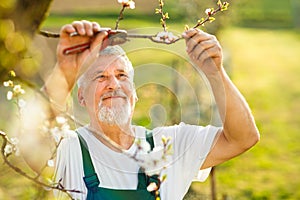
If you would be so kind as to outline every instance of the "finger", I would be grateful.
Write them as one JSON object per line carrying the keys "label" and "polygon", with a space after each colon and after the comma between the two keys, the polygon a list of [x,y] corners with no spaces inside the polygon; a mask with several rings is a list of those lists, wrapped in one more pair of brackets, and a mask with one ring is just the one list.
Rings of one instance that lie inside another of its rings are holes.
{"label": "finger", "polygon": [[82,21],[76,21],[72,22],[72,24],[73,28],[74,27],[76,31],[79,35],[84,35],[82,36],[86,35],[86,33],[84,25]]}
{"label": "finger", "polygon": [[186,31],[181,35],[186,39],[187,39],[194,36],[194,35],[198,33],[197,29],[190,29]]}
{"label": "finger", "polygon": [[71,24],[67,24],[63,26],[60,31],[60,35],[63,36],[68,36],[72,33],[77,31],[76,30]]}
{"label": "finger", "polygon": [[81,21],[85,30],[86,35],[90,37],[94,35],[93,27],[92,22],[85,20],[83,20]]}
{"label": "finger", "polygon": [[193,50],[194,51],[191,51],[195,58],[196,58],[200,57],[202,53],[208,49],[209,49],[215,46],[216,44],[210,40],[205,40],[207,41],[201,41],[203,42],[199,43],[196,45],[195,46]]}
{"label": "finger", "polygon": [[91,51],[95,51],[99,52],[101,48],[102,49],[104,48],[108,45],[106,41],[108,41],[108,32],[106,31],[102,31],[98,33],[95,37],[90,46]]}
{"label": "finger", "polygon": [[92,22],[93,31],[96,33],[100,31],[101,27],[97,22]]}
{"label": "finger", "polygon": [[198,33],[194,35],[188,39],[187,39],[186,43],[187,49],[186,49],[188,53],[192,52],[196,46],[204,41],[207,41],[211,39],[210,35],[202,33],[199,33],[198,31]]}
{"label": "finger", "polygon": [[[222,58],[221,53],[220,55],[219,48],[216,46],[212,46],[214,47],[209,48],[204,51],[202,51],[200,55],[197,56],[193,54],[189,55],[193,58],[194,61],[201,63],[203,63],[209,59],[213,60],[217,60],[219,57],[220,61]],[[219,63],[219,60],[218,61]]]}

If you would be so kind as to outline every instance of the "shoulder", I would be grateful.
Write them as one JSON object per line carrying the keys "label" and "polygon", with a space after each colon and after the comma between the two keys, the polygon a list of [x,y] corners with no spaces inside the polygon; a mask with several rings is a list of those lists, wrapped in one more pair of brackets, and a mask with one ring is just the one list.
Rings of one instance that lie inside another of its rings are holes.
{"label": "shoulder", "polygon": [[196,125],[187,124],[183,122],[180,123],[176,125],[170,126],[158,127],[153,129],[153,133],[158,134],[165,134],[169,135],[169,134],[173,135],[180,134],[202,134],[215,132],[221,128],[219,127],[212,126],[210,125],[206,126]]}
{"label": "shoulder", "polygon": [[66,131],[60,140],[59,142],[58,140],[59,145],[58,143],[58,151],[60,151],[60,150],[68,148],[68,149],[76,146],[76,144],[79,144],[78,137],[76,132],[72,130],[67,130],[69,131]]}
{"label": "shoulder", "polygon": [[70,167],[76,160],[80,160],[81,154],[81,150],[78,137],[76,132],[74,131],[67,131],[64,136],[61,140],[58,145],[57,152],[57,166],[60,166],[63,170],[64,168],[65,167]]}
{"label": "shoulder", "polygon": [[160,144],[163,136],[172,138],[171,139],[171,143],[172,142],[175,149],[179,149],[180,152],[184,151],[192,146],[196,148],[194,151],[199,150],[203,152],[207,152],[207,149],[210,149],[210,147],[213,142],[218,134],[220,127],[210,126],[211,125],[205,126],[201,126],[193,125],[182,123],[180,123],[180,124],[172,126],[162,127],[158,127],[154,129],[153,130],[153,135],[155,139],[155,144]]}

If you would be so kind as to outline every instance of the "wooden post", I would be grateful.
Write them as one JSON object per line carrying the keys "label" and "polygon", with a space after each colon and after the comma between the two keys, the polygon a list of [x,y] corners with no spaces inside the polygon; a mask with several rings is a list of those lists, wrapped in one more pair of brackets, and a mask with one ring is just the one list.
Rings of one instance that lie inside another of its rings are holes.
{"label": "wooden post", "polygon": [[217,200],[216,184],[215,169],[215,167],[212,167],[210,175],[211,183],[211,199],[213,200]]}
{"label": "wooden post", "polygon": [[291,3],[292,17],[293,17],[294,27],[299,29],[300,27],[300,1],[298,0],[291,0],[290,3]]}

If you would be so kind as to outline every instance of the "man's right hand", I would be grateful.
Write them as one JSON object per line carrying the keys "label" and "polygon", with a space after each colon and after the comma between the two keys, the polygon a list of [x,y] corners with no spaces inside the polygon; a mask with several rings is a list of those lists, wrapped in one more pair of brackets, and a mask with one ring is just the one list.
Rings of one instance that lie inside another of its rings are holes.
{"label": "man's right hand", "polygon": [[[107,40],[108,33],[106,32],[110,29],[101,29],[99,23],[83,20],[81,21],[74,21],[73,23],[64,25],[61,29],[60,34],[60,39],[57,48],[57,63],[59,68],[64,75],[66,80],[68,84],[68,88],[71,89],[74,85],[77,79],[87,68],[96,58],[100,50],[106,47],[108,43]],[[67,48],[81,44],[85,44],[86,43],[90,43],[90,48],[88,48],[79,53],[65,55],[63,51]],[[76,33],[75,37],[69,35]]]}

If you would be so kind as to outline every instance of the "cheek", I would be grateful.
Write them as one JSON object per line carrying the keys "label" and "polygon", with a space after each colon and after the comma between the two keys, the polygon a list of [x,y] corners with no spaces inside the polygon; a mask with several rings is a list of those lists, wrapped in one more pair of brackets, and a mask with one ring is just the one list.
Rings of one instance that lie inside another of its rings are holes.
{"label": "cheek", "polygon": [[133,85],[129,83],[127,84],[123,87],[123,90],[130,99],[131,102],[132,97],[134,100],[136,96],[135,91],[135,89]]}
{"label": "cheek", "polygon": [[130,104],[132,108],[134,107],[137,100],[137,97],[136,92],[134,88],[132,88],[129,92],[129,96],[128,94],[129,98]]}
{"label": "cheek", "polygon": [[86,92],[85,97],[86,95],[86,102],[88,106],[94,108],[94,109],[98,108],[98,104],[100,99],[101,94],[100,87],[98,86],[91,86]]}

